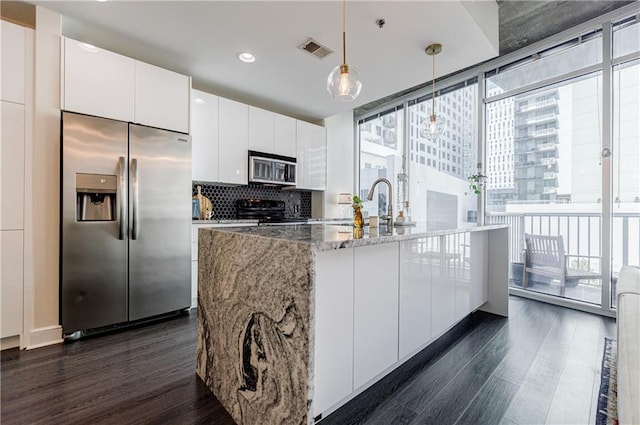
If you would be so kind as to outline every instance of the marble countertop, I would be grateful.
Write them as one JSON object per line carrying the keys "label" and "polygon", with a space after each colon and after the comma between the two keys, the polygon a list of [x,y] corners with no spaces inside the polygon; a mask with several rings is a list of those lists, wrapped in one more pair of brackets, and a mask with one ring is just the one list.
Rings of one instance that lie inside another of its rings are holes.
{"label": "marble countertop", "polygon": [[[208,225],[223,224],[227,225],[236,224],[258,224],[259,220],[255,219],[213,219],[209,220],[192,220],[192,225]],[[354,221],[350,218],[308,218],[308,223],[312,224],[317,223],[322,223],[329,224],[333,223],[342,224],[350,224]]]}
{"label": "marble countertop", "polygon": [[192,225],[205,225],[226,224],[254,224],[252,223],[258,224],[258,220],[256,219],[213,219],[209,220],[192,220]]}
{"label": "marble countertop", "polygon": [[474,232],[505,228],[509,226],[503,225],[479,226],[435,231],[427,229],[426,223],[419,223],[415,226],[394,227],[392,234],[387,234],[385,225],[378,228],[370,228],[366,226],[362,230],[354,229],[351,224],[345,225],[333,224],[312,223],[291,225],[216,228],[207,229],[211,231],[227,232],[266,238],[309,244],[317,251],[323,251],[343,248],[363,246],[394,242],[405,240],[467,232]]}

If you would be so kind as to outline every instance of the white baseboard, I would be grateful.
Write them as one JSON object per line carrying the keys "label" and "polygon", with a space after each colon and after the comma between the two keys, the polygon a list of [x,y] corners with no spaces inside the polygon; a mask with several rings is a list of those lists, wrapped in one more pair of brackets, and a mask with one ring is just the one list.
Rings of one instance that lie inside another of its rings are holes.
{"label": "white baseboard", "polygon": [[56,326],[51,326],[33,329],[30,333],[30,340],[27,349],[32,349],[55,344],[61,343],[63,342],[62,335],[62,328],[58,325],[54,325]]}
{"label": "white baseboard", "polygon": [[13,348],[20,347],[20,337],[21,336],[17,335],[16,336],[6,337],[0,339],[0,351],[3,350]]}

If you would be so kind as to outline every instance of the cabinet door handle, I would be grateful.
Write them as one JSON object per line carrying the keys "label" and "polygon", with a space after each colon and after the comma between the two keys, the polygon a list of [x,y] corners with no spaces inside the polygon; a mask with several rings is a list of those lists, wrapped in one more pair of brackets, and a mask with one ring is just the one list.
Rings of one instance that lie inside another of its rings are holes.
{"label": "cabinet door handle", "polygon": [[119,198],[119,239],[124,240],[126,233],[126,219],[127,205],[126,182],[126,168],[125,157],[119,157],[118,168],[119,180],[118,184]]}

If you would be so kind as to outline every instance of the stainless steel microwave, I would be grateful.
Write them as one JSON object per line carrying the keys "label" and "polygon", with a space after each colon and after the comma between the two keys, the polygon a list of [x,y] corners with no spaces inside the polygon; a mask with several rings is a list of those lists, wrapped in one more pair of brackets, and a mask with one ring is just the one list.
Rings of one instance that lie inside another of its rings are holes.
{"label": "stainless steel microwave", "polygon": [[272,185],[277,185],[296,186],[296,160],[295,158],[253,151],[249,151],[249,183],[256,183]]}

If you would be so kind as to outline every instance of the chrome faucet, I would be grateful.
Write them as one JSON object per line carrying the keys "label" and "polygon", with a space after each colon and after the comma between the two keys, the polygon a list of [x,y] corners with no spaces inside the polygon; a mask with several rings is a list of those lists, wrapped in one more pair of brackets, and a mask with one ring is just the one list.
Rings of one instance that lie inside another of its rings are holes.
{"label": "chrome faucet", "polygon": [[392,205],[393,195],[393,191],[391,182],[385,178],[380,178],[374,181],[368,193],[367,198],[369,201],[373,200],[374,190],[376,185],[381,182],[385,183],[388,187],[389,196],[387,202],[388,204],[387,215],[380,216],[380,220],[381,219],[386,221],[387,229],[387,233],[393,233],[393,209]]}

